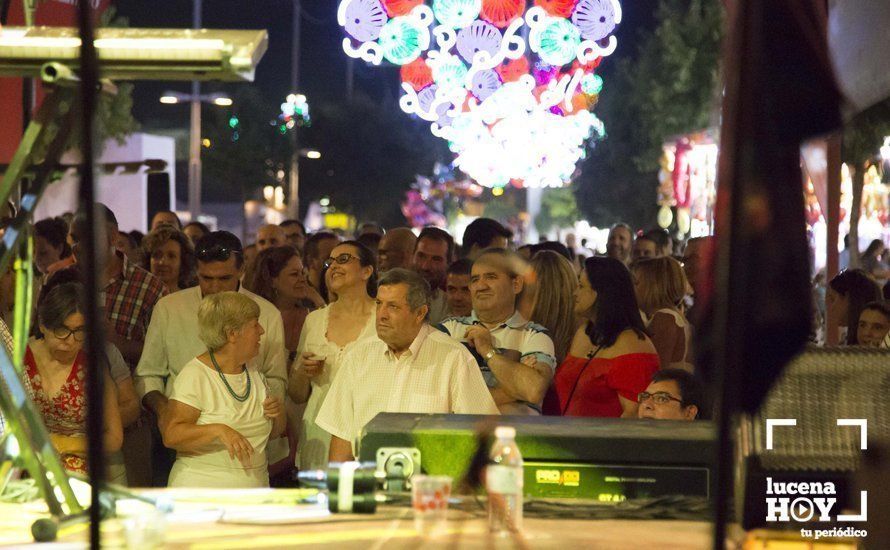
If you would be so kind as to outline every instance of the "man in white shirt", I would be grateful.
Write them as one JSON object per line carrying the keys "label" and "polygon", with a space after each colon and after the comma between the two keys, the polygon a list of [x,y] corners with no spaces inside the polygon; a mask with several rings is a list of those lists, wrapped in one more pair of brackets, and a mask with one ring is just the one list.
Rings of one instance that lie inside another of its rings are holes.
{"label": "man in white shirt", "polygon": [[271,389],[280,399],[284,398],[286,383],[286,360],[282,319],[279,310],[271,303],[238,285],[243,269],[243,253],[240,240],[229,232],[217,231],[202,237],[196,246],[198,286],[176,292],[161,299],[155,306],[146,336],[144,350],[136,369],[136,385],[143,404],[157,415],[160,423],[164,423],[164,414],[175,377],[185,365],[207,349],[198,336],[197,312],[203,297],[223,291],[237,291],[254,299],[260,307],[259,321],[265,332],[262,338],[260,351],[252,366],[265,374]]}
{"label": "man in white shirt", "polygon": [[357,342],[343,358],[340,369],[316,418],[317,425],[332,435],[328,460],[334,462],[352,460],[357,454],[357,442],[365,425],[381,412],[480,414],[498,414],[497,410],[479,370],[467,349],[458,342],[429,326],[425,321],[429,309],[430,291],[427,282],[415,272],[395,267],[384,274],[378,284],[376,322],[377,336]]}
{"label": "man in white shirt", "polygon": [[515,253],[502,249],[488,249],[476,258],[472,266],[470,287],[474,312],[468,317],[450,318],[438,327],[474,349],[476,358],[501,414],[539,414],[542,402],[555,370],[554,344],[544,328],[523,318],[516,309],[517,297],[523,287],[522,278],[520,273],[521,261]]}

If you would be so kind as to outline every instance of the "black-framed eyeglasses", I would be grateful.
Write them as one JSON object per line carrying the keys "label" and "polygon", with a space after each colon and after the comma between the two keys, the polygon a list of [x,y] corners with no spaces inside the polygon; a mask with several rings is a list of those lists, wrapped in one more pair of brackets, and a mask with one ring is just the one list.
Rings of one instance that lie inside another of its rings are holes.
{"label": "black-framed eyeglasses", "polygon": [[241,250],[218,244],[213,245],[200,248],[196,251],[196,257],[198,261],[205,262],[223,262],[228,260],[233,255],[239,258],[242,254]]}
{"label": "black-framed eyeglasses", "polygon": [[73,335],[76,342],[82,342],[85,340],[85,336],[86,332],[84,328],[79,328],[72,330],[67,327],[63,326],[52,330],[54,337],[60,340],[67,340],[69,336]]}
{"label": "black-framed eyeglasses", "polygon": [[682,400],[677,398],[666,392],[660,392],[650,393],[645,391],[638,394],[638,403],[641,404],[648,400],[651,397],[656,404],[663,405],[668,403],[671,401],[675,401],[682,404]]}
{"label": "black-framed eyeglasses", "polygon": [[323,265],[325,269],[329,268],[335,263],[340,265],[344,265],[353,259],[359,259],[358,257],[353,255],[349,253],[343,253],[335,257],[330,257],[325,260]]}

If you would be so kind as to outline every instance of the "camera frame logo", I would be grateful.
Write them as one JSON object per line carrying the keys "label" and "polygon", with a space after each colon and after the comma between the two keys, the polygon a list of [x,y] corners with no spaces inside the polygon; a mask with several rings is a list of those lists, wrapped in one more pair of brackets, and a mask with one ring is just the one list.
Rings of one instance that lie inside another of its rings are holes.
{"label": "camera frame logo", "polygon": [[[771,477],[766,477],[766,522],[792,522],[804,523],[812,521],[825,522],[867,522],[867,503],[868,491],[864,490],[860,491],[860,506],[858,514],[841,514],[834,511],[837,501],[835,484],[829,481],[787,482],[774,481]],[[828,529],[801,529],[801,536],[818,539],[832,537],[867,537],[867,530],[848,527]],[[797,427],[797,419],[786,418],[784,419],[766,419],[766,451],[774,450],[774,441],[773,432],[776,427]],[[844,419],[836,419],[836,425],[840,427],[859,427],[860,435],[860,450],[867,450],[867,419]]]}

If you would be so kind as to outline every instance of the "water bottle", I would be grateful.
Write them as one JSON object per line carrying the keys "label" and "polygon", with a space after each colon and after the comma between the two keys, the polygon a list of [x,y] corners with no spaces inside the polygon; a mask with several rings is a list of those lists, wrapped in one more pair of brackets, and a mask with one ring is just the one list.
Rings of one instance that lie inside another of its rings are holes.
{"label": "water bottle", "polygon": [[515,427],[500,426],[495,429],[496,440],[491,450],[485,476],[488,501],[489,528],[491,532],[500,535],[506,535],[512,532],[520,532],[522,527],[523,507],[523,460],[515,441]]}

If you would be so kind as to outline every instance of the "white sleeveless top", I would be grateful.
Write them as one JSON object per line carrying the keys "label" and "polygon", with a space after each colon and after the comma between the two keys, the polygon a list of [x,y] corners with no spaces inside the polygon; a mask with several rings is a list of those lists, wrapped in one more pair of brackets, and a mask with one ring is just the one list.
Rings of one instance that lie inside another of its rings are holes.
{"label": "white sleeveless top", "polygon": [[355,341],[349,343],[341,348],[327,338],[328,325],[330,309],[330,305],[310,313],[305,320],[298,345],[295,361],[299,361],[303,352],[309,352],[326,357],[323,372],[311,381],[312,389],[302,419],[295,464],[301,470],[325,469],[328,464],[328,453],[331,438],[330,434],[316,425],[315,420],[333,380],[338,372],[343,355],[357,342],[376,335],[376,318],[373,311]]}

